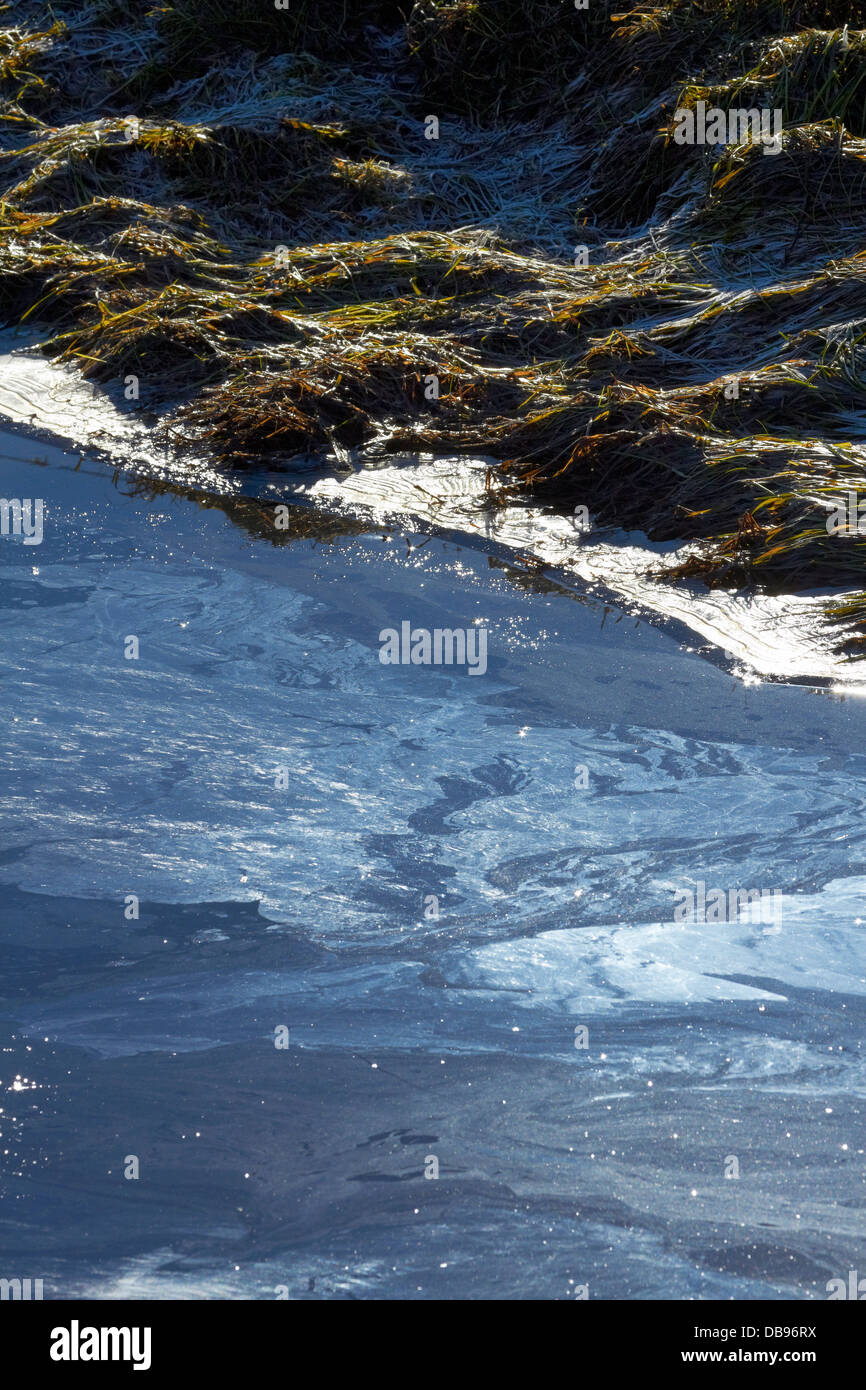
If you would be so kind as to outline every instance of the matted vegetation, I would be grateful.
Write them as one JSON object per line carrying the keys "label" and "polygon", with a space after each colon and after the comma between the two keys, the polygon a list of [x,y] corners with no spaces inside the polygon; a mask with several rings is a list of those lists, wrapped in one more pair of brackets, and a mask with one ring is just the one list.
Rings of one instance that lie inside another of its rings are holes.
{"label": "matted vegetation", "polygon": [[[45,350],[102,383],[139,378],[140,406],[158,414],[160,435],[176,449],[232,468],[292,466],[299,455],[362,463],[392,451],[463,452],[490,459],[491,504],[515,497],[554,509],[586,505],[599,521],[693,544],[671,582],[866,592],[866,536],[829,534],[826,523],[839,499],[866,488],[866,5],[822,0],[677,0],[632,9],[594,0],[582,11],[562,0],[375,0],[327,7],[309,0],[180,0],[140,11],[110,0],[79,7],[22,2],[0,32],[0,303],[6,322],[38,325]],[[677,108],[780,108],[781,152],[769,156],[747,133],[725,146],[678,145],[673,137]],[[866,593],[827,605],[852,656],[866,646]]]}

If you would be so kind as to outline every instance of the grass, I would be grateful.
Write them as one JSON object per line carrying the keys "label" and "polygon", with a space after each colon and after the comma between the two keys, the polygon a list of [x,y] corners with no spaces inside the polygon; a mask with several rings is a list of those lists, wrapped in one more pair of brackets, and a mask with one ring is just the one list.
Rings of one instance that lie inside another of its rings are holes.
{"label": "grass", "polygon": [[[133,12],[112,0],[51,9],[23,0],[0,40],[0,307],[6,322],[39,325],[45,351],[106,384],[134,373],[161,435],[184,454],[236,470],[261,460],[290,470],[299,455],[370,461],[394,451],[463,452],[490,460],[490,505],[512,498],[563,510],[586,504],[599,523],[640,528],[654,539],[692,542],[670,581],[793,592],[820,586],[862,596],[828,601],[827,614],[852,657],[866,650],[866,539],[827,533],[834,500],[866,484],[866,6],[821,0],[680,0],[628,9],[596,0],[583,12],[553,0],[375,0],[326,8],[299,0],[283,11],[264,0],[183,0]],[[675,109],[701,100],[720,107],[779,106],[785,123],[781,153],[769,156],[748,140],[721,147],[681,147],[671,140]],[[425,138],[429,115],[439,120],[438,140]]]}

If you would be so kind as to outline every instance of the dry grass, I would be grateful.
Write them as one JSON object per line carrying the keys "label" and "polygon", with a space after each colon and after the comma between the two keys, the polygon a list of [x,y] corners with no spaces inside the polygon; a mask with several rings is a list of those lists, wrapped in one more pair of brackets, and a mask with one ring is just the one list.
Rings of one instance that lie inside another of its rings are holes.
{"label": "dry grass", "polygon": [[[281,12],[264,0],[182,0],[136,14],[109,0],[78,9],[58,4],[52,26],[25,0],[13,28],[0,33],[0,302],[6,320],[42,324],[45,349],[107,383],[134,373],[173,446],[238,469],[261,459],[290,468],[296,456],[372,458],[392,450],[462,451],[495,459],[490,497],[518,496],[557,508],[586,504],[599,520],[697,544],[674,580],[795,590],[821,585],[866,591],[863,541],[826,532],[834,499],[866,484],[866,7],[823,0],[677,0],[627,11],[595,0],[586,12],[549,0],[528,7],[517,0],[377,0],[327,11],[304,0]],[[720,148],[676,146],[671,137],[674,110],[701,100],[724,107],[780,106],[785,128],[781,154],[769,156],[748,141]],[[855,654],[866,644],[866,599],[831,606]],[[427,115],[439,116],[439,140],[424,139]]]}

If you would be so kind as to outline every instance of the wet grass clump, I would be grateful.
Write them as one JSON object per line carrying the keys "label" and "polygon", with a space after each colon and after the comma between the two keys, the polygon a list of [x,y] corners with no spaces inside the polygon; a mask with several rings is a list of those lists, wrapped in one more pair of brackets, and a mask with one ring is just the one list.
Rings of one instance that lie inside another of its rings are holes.
{"label": "wet grass clump", "polygon": [[[585,504],[599,523],[643,529],[652,539],[688,543],[671,581],[796,592],[825,585],[845,595],[827,606],[853,656],[866,647],[866,538],[832,528],[839,500],[866,484],[866,6],[823,0],[682,0],[630,10],[597,0],[584,10],[552,0],[379,0],[327,7],[297,0],[283,9],[266,0],[182,0],[135,12],[110,0],[49,7],[23,0],[0,38],[0,309],[6,322],[38,325],[46,352],[115,388],[133,374],[162,437],[187,454],[236,470],[264,461],[278,470],[312,454],[345,468],[399,452],[464,453],[490,460],[490,505],[512,498],[564,510]],[[680,143],[681,112],[721,112],[724,140]],[[772,153],[749,112],[781,122]]]}

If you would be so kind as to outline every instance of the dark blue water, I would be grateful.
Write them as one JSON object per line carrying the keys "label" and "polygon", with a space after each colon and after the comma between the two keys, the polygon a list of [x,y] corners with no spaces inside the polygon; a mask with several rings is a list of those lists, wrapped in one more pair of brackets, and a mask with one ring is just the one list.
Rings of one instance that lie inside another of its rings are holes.
{"label": "dark blue water", "polygon": [[[648,624],[524,576],[478,548],[398,531],[316,535],[310,518],[282,545],[186,497],[143,498],[102,464],[4,436],[2,496],[45,499],[43,544],[0,537],[0,647],[4,701],[0,843],[2,979],[0,1276],[44,1278],[46,1297],[432,1298],[825,1299],[827,1281],[864,1266],[865,710],[861,702],[799,687],[744,685]],[[486,626],[488,671],[380,664],[379,631],[407,620],[426,628]],[[781,894],[780,920],[675,921],[676,895],[699,885]]]}

